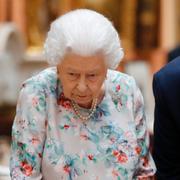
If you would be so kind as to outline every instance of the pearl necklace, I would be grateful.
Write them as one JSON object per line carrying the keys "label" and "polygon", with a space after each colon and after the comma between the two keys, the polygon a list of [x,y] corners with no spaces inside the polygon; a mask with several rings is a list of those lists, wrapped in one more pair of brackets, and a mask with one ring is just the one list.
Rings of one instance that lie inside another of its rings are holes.
{"label": "pearl necklace", "polygon": [[90,119],[95,112],[96,111],[97,101],[98,101],[97,98],[95,98],[92,103],[92,104],[89,114],[86,116],[82,115],[79,111],[80,108],[76,102],[72,101],[71,102],[73,109],[77,116],[84,122]]}

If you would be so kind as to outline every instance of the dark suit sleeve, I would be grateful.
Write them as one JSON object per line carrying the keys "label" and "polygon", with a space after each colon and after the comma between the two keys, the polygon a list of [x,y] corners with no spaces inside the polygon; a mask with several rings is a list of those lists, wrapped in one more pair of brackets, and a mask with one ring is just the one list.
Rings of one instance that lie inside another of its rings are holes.
{"label": "dark suit sleeve", "polygon": [[169,102],[169,97],[167,93],[171,93],[170,91],[168,92],[164,85],[166,83],[162,84],[162,78],[160,78],[157,73],[154,77],[153,82],[153,91],[155,99],[155,113],[154,134],[154,140],[153,157],[155,161],[157,168],[157,180],[180,180],[180,168],[179,155],[180,153],[178,148],[177,148],[179,145],[178,141],[180,141],[178,138],[177,134],[179,133],[174,122],[174,117],[170,107],[173,103]]}

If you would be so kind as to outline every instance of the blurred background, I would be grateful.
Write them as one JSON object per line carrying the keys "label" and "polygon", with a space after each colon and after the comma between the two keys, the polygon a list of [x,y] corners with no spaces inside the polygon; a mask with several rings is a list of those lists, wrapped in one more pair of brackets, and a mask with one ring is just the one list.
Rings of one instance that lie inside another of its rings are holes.
{"label": "blurred background", "polygon": [[154,102],[152,92],[152,78],[154,73],[171,60],[171,53],[174,48],[178,47],[180,43],[180,0],[0,0],[0,180],[7,179],[9,158],[9,151],[11,135],[11,129],[14,117],[17,98],[21,83],[29,77],[37,73],[48,66],[45,61],[42,54],[43,47],[43,43],[50,26],[50,22],[60,15],[65,13],[73,9],[82,8],[86,8],[93,9],[107,16],[112,22],[119,33],[122,45],[125,52],[125,56],[117,69],[134,76],[144,96],[148,128],[151,134],[153,130],[153,116]]}

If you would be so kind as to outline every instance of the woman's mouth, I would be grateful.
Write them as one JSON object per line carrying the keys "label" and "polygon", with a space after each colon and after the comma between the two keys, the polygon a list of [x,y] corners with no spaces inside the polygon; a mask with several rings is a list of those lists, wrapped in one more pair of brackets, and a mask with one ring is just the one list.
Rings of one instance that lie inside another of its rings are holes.
{"label": "woman's mouth", "polygon": [[78,95],[78,97],[83,98],[88,97],[86,96]]}
{"label": "woman's mouth", "polygon": [[90,99],[90,95],[75,95],[75,98],[81,100],[83,100]]}

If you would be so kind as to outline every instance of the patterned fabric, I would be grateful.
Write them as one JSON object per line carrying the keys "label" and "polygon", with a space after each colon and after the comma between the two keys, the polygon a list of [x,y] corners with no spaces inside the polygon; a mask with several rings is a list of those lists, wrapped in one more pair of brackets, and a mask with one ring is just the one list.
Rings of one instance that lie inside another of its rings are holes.
{"label": "patterned fabric", "polygon": [[[25,82],[22,86],[17,106],[17,110],[12,131],[12,149],[10,165],[11,175],[12,179],[19,179],[70,180],[122,180],[141,179],[141,177],[147,177],[152,176],[155,172],[155,166],[148,149],[149,141],[144,114],[144,109],[142,95],[137,87],[133,78],[129,76],[119,72],[108,70],[107,78],[105,82],[105,95],[101,103],[97,106],[96,111],[92,118],[83,124],[72,109],[70,101],[64,97],[61,84],[57,78],[56,68],[48,68]],[[82,108],[82,112],[87,110]]]}

